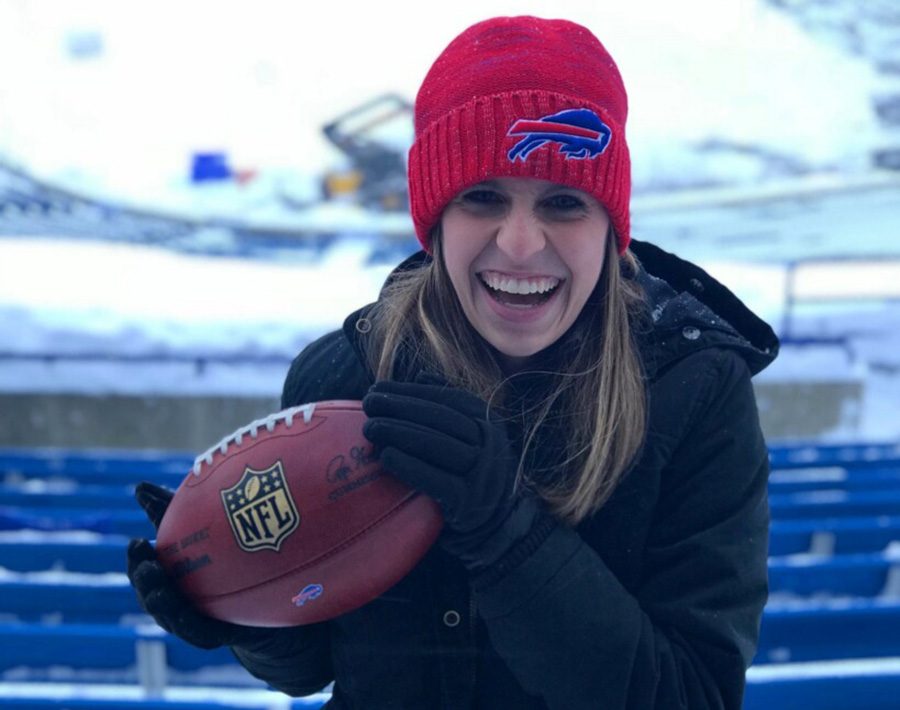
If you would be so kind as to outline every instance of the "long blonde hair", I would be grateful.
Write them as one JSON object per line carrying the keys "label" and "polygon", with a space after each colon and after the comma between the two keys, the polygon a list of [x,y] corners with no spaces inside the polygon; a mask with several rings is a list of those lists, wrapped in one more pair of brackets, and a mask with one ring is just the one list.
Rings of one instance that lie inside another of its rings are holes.
{"label": "long blonde hair", "polygon": [[[630,322],[642,303],[642,291],[634,280],[638,265],[630,251],[619,257],[613,233],[607,235],[607,258],[598,285],[566,339],[572,350],[547,373],[552,385],[521,414],[525,426],[518,482],[538,492],[558,518],[576,524],[604,505],[640,449],[645,433],[646,402],[642,368]],[[441,373],[450,383],[473,392],[502,413],[511,381],[516,375],[505,377],[490,345],[472,327],[463,312],[442,257],[440,229],[432,237],[433,259],[421,267],[398,273],[386,287],[369,317],[372,327],[368,356],[378,380],[402,376],[403,367],[412,365]],[[540,452],[530,451],[542,426],[559,426],[561,417],[567,434],[557,460],[544,471],[529,470],[529,463],[540,459]]]}

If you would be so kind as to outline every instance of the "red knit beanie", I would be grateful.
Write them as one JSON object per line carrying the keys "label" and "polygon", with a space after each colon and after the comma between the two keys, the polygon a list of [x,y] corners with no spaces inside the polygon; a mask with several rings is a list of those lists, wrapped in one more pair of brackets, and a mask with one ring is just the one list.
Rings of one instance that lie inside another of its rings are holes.
{"label": "red knit beanie", "polygon": [[629,244],[630,161],[624,131],[627,112],[627,95],[617,66],[598,39],[586,28],[568,21],[525,17],[493,18],[474,25],[453,40],[432,65],[417,95],[415,106],[415,140],[409,152],[408,174],[411,212],[417,235],[424,248],[430,251],[430,233],[447,204],[464,188],[495,177],[536,177],[590,192],[606,209],[616,233],[621,254]]}

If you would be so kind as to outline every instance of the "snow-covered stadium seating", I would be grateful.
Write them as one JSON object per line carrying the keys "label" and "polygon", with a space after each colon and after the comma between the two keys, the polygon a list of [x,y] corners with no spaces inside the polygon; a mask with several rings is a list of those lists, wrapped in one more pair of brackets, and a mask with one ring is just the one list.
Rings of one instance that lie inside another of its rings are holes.
{"label": "snow-covered stadium seating", "polygon": [[[228,651],[202,652],[160,631],[140,610],[123,571],[128,537],[153,533],[131,496],[134,483],[145,478],[175,487],[191,466],[190,458],[181,454],[0,449],[0,706],[12,708],[59,707],[63,697],[65,707],[131,708],[320,707],[328,694],[301,701],[270,692],[238,666]],[[770,488],[773,518],[770,551],[770,602],[764,614],[761,645],[749,675],[745,710],[808,707],[826,710],[849,707],[894,708],[900,689],[900,461],[896,446],[774,448]]]}
{"label": "snow-covered stadium seating", "polygon": [[371,227],[341,226],[331,217],[317,218],[308,212],[295,213],[284,205],[284,218],[262,223],[233,218],[200,217],[132,206],[86,192],[80,193],[37,178],[25,169],[3,160],[0,155],[0,236],[51,236],[159,246],[180,252],[227,256],[272,258],[288,249],[294,259],[319,260],[343,235],[364,233],[371,243],[369,263],[396,263],[418,249],[411,223],[406,216],[370,214]]}

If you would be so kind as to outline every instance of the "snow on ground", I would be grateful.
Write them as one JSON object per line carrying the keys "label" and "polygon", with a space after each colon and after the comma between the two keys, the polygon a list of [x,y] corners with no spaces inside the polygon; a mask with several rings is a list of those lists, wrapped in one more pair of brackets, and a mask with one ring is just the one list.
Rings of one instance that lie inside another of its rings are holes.
{"label": "snow on ground", "polygon": [[[373,242],[358,235],[338,239],[318,257],[291,259],[289,248],[247,259],[176,252],[150,246],[32,237],[0,239],[0,374],[0,392],[276,396],[291,358],[309,341],[340,325],[346,315],[374,299],[392,264],[371,261]],[[718,200],[691,201],[686,198],[636,202],[633,232],[706,267],[788,340],[780,359],[758,379],[773,382],[863,382],[862,401],[849,402],[840,425],[824,439],[861,438],[879,440],[900,438],[900,291],[900,243],[895,234],[900,222],[900,180],[877,177],[865,188],[853,183],[841,189],[785,189],[769,194],[729,193]]]}
{"label": "snow on ground", "polygon": [[[283,263],[184,255],[146,246],[25,238],[0,241],[2,277],[0,281],[0,305],[20,304],[43,319],[48,329],[72,327],[73,332],[53,344],[54,352],[77,352],[109,334],[121,331],[131,322],[142,322],[140,337],[121,341],[123,352],[144,352],[169,343],[202,352],[207,348],[256,354],[293,351],[298,331],[318,333],[339,323],[347,314],[375,296],[387,273],[387,267],[366,268],[365,261],[373,246],[362,240],[346,240],[334,246],[313,263]],[[28,330],[17,330],[13,341],[4,342],[4,349],[34,350]]]}
{"label": "snow on ground", "polygon": [[[180,254],[152,247],[35,238],[0,240],[0,353],[77,357],[81,359],[0,360],[0,391],[194,395],[217,394],[276,396],[291,358],[309,341],[338,326],[347,314],[374,299],[389,269],[385,266],[366,268],[364,263],[371,246],[356,239],[339,243],[318,263],[280,263]],[[196,361],[212,359],[200,368]]]}
{"label": "snow on ground", "polygon": [[[17,108],[0,119],[0,150],[37,174],[94,195],[199,217],[210,215],[274,227],[354,231],[318,258],[300,257],[287,245],[254,254],[254,260],[209,255],[229,252],[230,231],[213,227],[189,236],[194,254],[143,246],[51,238],[0,238],[0,392],[45,392],[276,395],[291,357],[309,341],[340,324],[346,314],[373,300],[391,265],[373,262],[364,230],[396,235],[411,231],[406,214],[375,216],[349,204],[329,204],[299,212],[286,209],[279,194],[302,200],[316,191],[317,179],[338,158],[320,136],[320,125],[345,109],[388,89],[411,95],[438,50],[465,25],[506,8],[465,2],[429,25],[429,32],[378,46],[404,46],[402,59],[377,51],[361,73],[357,56],[316,49],[317,35],[298,43],[286,4],[268,14],[198,3],[173,27],[166,11],[121,11],[112,3],[91,0],[52,10],[21,4],[0,7],[0,70],[0,102]],[[820,347],[788,347],[763,380],[866,381],[865,402],[832,437],[898,438],[900,429],[895,402],[900,401],[900,315],[896,306],[900,276],[900,184],[896,177],[865,173],[869,150],[884,138],[870,107],[877,72],[863,60],[805,34],[790,18],[760,1],[691,0],[676,4],[640,0],[626,7],[597,10],[577,1],[554,10],[594,28],[617,58],[630,91],[629,135],[635,179],[633,234],[699,263],[730,287],[785,337],[846,340]],[[224,149],[239,167],[260,168],[258,178],[244,185],[188,186],[185,175],[192,150]],[[712,184],[737,186],[714,197],[670,190]],[[72,51],[79,38],[93,38],[95,53]],[[323,56],[330,58],[325,84],[319,86],[318,67]],[[323,11],[322,28],[331,9],[303,6],[304,19]],[[246,33],[248,11],[266,30]],[[801,181],[774,182],[812,172],[824,173]],[[353,42],[362,50],[372,38],[365,32]],[[217,33],[201,32],[215,13]],[[516,11],[546,13],[527,2]]]}

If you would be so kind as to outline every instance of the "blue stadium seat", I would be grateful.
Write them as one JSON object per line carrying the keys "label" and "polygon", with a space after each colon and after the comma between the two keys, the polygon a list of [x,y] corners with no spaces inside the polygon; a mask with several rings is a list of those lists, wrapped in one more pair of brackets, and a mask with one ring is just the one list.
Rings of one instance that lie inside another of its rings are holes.
{"label": "blue stadium seat", "polygon": [[133,485],[81,485],[71,482],[52,484],[44,488],[37,488],[27,483],[0,484],[0,500],[4,507],[37,508],[51,509],[64,508],[90,508],[99,510],[122,509],[132,509],[136,507]]}
{"label": "blue stadium seat", "polygon": [[867,444],[788,444],[782,445],[774,444],[769,447],[771,469],[804,468],[819,466],[844,465],[859,468],[893,466],[900,466],[900,443],[891,443]]}
{"label": "blue stadium seat", "polygon": [[4,698],[0,688],[0,702],[5,710],[197,710],[297,710],[302,709],[315,710],[322,707],[324,703],[323,699],[309,700],[284,700],[280,698],[269,700],[260,699],[258,703],[241,699],[233,703],[208,701],[181,701],[150,697],[146,699],[115,699],[99,697],[61,699],[54,696],[42,698]]}
{"label": "blue stadium seat", "polygon": [[769,558],[769,576],[770,592],[773,596],[786,594],[808,597],[825,595],[839,597],[874,597],[884,592],[892,566],[900,567],[900,560],[881,554],[841,555],[826,557],[814,557]]}
{"label": "blue stadium seat", "polygon": [[773,520],[805,518],[828,518],[878,516],[900,516],[900,489],[880,491],[812,491],[779,495],[770,495],[769,504]]}
{"label": "blue stadium seat", "polygon": [[813,664],[789,664],[750,668],[743,710],[790,710],[794,709],[827,710],[896,710],[900,696],[900,662],[896,659],[875,659],[862,661],[821,662]]}
{"label": "blue stadium seat", "polygon": [[0,608],[6,616],[14,616],[23,621],[39,621],[49,616],[56,621],[62,620],[66,623],[118,623],[122,617],[138,615],[142,613],[133,590],[125,578],[123,568],[120,580],[113,580],[106,584],[78,584],[28,581],[1,579],[0,584]]}
{"label": "blue stadium seat", "polygon": [[72,572],[97,573],[125,570],[127,538],[123,536],[103,536],[96,539],[61,541],[56,539],[43,541],[39,539],[31,540],[0,541],[0,567],[17,572],[41,571],[54,569]]}
{"label": "blue stadium seat", "polygon": [[155,532],[141,509],[137,506],[130,510],[98,510],[91,508],[46,509],[38,507],[12,507],[0,506],[0,530],[85,531],[134,537],[155,538]]}
{"label": "blue stadium seat", "polygon": [[109,687],[81,684],[77,686],[68,685],[30,689],[25,697],[15,695],[15,688],[7,689],[0,683],[0,706],[6,710],[244,710],[318,710],[331,695],[322,692],[306,698],[292,698],[270,690],[177,688],[177,690],[167,689],[164,694],[146,692],[140,688],[116,688],[117,697],[111,693]]}
{"label": "blue stadium seat", "polygon": [[147,632],[134,627],[109,624],[62,624],[10,623],[0,623],[0,673],[19,668],[46,669],[55,666],[66,666],[78,669],[115,669],[136,672],[138,641],[158,641],[165,645],[167,668],[185,673],[216,667],[230,669],[238,676],[235,684],[221,680],[223,685],[258,685],[237,662],[229,650],[224,648],[206,651],[189,646],[180,640],[157,629]]}
{"label": "blue stadium seat", "polygon": [[872,658],[900,656],[900,599],[859,599],[847,598],[830,601],[799,601],[769,604],[763,616],[760,643],[755,660],[755,664],[795,662],[847,658]]}
{"label": "blue stadium seat", "polygon": [[[883,591],[890,568],[899,564],[895,559],[882,553],[875,552],[868,554],[844,554],[832,556],[798,554],[793,556],[769,557],[769,579],[771,592],[808,596],[819,594],[867,596],[875,596]],[[50,570],[87,573],[124,572],[125,567],[127,538],[122,536],[104,536],[97,539],[67,542],[57,540],[0,542],[0,566],[14,572],[30,572]],[[17,607],[17,593],[0,583],[0,600],[6,599],[9,611]],[[35,614],[41,607],[32,600],[29,605]],[[61,602],[60,608],[70,608],[72,603]],[[70,589],[68,594],[76,596],[82,592]],[[121,613],[132,612],[129,604]],[[108,608],[112,609],[124,609],[120,604]]]}
{"label": "blue stadium seat", "polygon": [[[159,710],[230,707],[224,700],[131,695],[113,700],[77,697],[61,706],[56,697],[4,695],[2,680],[23,676],[35,684],[50,679],[53,667],[70,667],[73,673],[99,674],[102,682],[125,682],[133,691],[140,688],[148,643],[164,661],[170,683],[194,687],[208,682],[213,668],[217,686],[241,688],[261,687],[226,650],[203,652],[157,630],[140,609],[124,574],[126,541],[132,536],[153,537],[154,530],[133,500],[133,484],[144,479],[177,488],[194,459],[184,454],[0,449],[0,532],[0,566],[10,571],[0,583],[0,604],[5,620],[0,626],[0,706],[7,708],[141,708]],[[873,445],[773,449],[770,494],[772,516],[769,567],[771,597],[763,616],[759,651],[749,674],[745,710],[780,710],[796,707],[836,710],[843,707],[894,708],[900,693],[900,669],[884,659],[900,656],[900,577],[892,544],[900,544],[900,447]],[[273,693],[279,704],[259,707],[321,707],[322,697],[305,704]],[[93,574],[120,573],[109,578],[42,575],[47,570]],[[837,660],[847,665],[836,675],[822,674],[819,664]]]}
{"label": "blue stadium seat", "polygon": [[780,556],[805,553],[834,554],[864,553],[882,551],[893,542],[900,542],[900,516],[885,516],[825,519],[772,520],[770,531],[770,556]]}
{"label": "blue stadium seat", "polygon": [[35,477],[70,480],[84,484],[115,485],[132,485],[142,480],[151,480],[176,487],[191,469],[194,457],[186,454],[159,452],[130,452],[53,449],[7,449],[0,449],[0,476],[8,482]]}
{"label": "blue stadium seat", "polygon": [[900,490],[900,466],[880,468],[852,469],[844,467],[829,467],[810,469],[794,469],[774,471],[769,475],[769,494],[783,494],[821,490],[865,491],[888,490]]}

